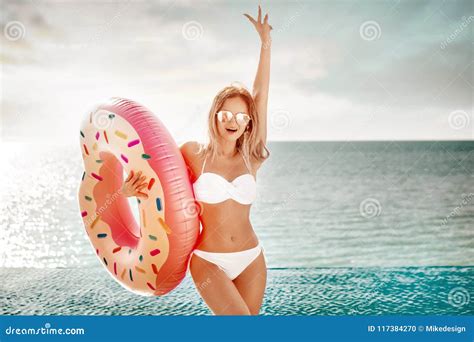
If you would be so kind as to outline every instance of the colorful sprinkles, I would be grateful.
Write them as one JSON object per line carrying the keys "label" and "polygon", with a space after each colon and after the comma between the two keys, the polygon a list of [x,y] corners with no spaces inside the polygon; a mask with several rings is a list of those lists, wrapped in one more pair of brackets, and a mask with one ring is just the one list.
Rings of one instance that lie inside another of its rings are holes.
{"label": "colorful sprinkles", "polygon": [[155,182],[155,178],[151,178],[147,187],[148,191],[149,189],[150,191],[153,186]]}
{"label": "colorful sprinkles", "polygon": [[92,172],[91,175],[91,176],[100,181],[104,180],[102,179],[104,178]]}
{"label": "colorful sprinkles", "polygon": [[135,270],[138,272],[143,273],[143,274],[146,273],[145,270],[137,266],[135,266]]}
{"label": "colorful sprinkles", "polygon": [[123,139],[127,139],[127,135],[124,133],[118,130],[116,130],[115,133],[115,135]]}
{"label": "colorful sprinkles", "polygon": [[167,234],[171,234],[172,232],[168,225],[165,222],[160,216],[158,219],[158,220],[162,227],[166,232]]}
{"label": "colorful sprinkles", "polygon": [[[103,228],[100,223],[94,232],[86,230],[87,234],[91,233],[90,238],[102,239],[104,242],[96,242],[100,249],[96,248],[96,253],[106,266],[110,264],[116,277],[123,280],[128,275],[131,282],[143,282],[143,288],[145,283],[149,289],[156,291],[156,281],[154,276],[158,275],[161,259],[153,259],[153,264],[148,254],[153,257],[160,254],[162,245],[158,243],[161,239],[162,232],[152,231],[143,234],[140,238],[147,239],[145,243],[146,249],[133,251],[137,253],[121,262],[120,257],[124,256],[132,254],[132,249],[127,246],[119,246],[112,238],[111,232],[107,229],[108,225],[103,224]],[[120,148],[115,155],[125,163],[134,162],[139,155],[145,160],[152,159],[151,155],[143,152],[143,145],[140,139],[123,126],[114,126],[120,129],[96,130],[80,130],[80,136],[85,139],[82,142],[84,161],[89,156],[87,166],[94,165],[92,170],[86,168],[82,175],[82,181],[86,180],[86,175],[100,182],[104,180],[100,170],[101,166],[95,164],[103,164],[107,161],[99,156],[98,151],[102,149],[104,140],[109,145],[108,133],[111,134],[113,144],[120,143]],[[87,216],[86,225],[90,223],[89,228],[93,229],[102,217],[97,214],[95,205],[93,192],[94,188],[98,184],[87,177],[88,184],[84,183],[88,188],[82,195],[81,200],[86,205],[80,213],[83,218]],[[144,229],[153,218],[151,226],[156,229],[156,212],[152,213],[146,211],[155,208],[149,207],[146,209],[141,207],[141,216]],[[149,181],[146,187],[149,190],[159,187],[159,179],[154,176]],[[160,197],[155,197],[156,211],[162,212],[164,203]],[[161,216],[157,220],[168,235],[172,232]],[[98,112],[91,112],[89,118],[89,123],[92,124],[92,117]],[[116,114],[108,113],[109,119],[114,119]],[[128,151],[124,149],[125,145],[129,148],[136,148]],[[122,140],[121,142],[113,138],[114,135]],[[140,273],[138,278],[132,271]],[[143,204],[141,200],[137,198],[138,204]],[[84,132],[88,133],[87,138]],[[140,274],[144,274],[143,279]],[[123,254],[119,253],[123,250]]]}
{"label": "colorful sprinkles", "polygon": [[99,220],[100,219],[100,215],[98,215],[94,220],[91,225],[90,228],[93,229],[96,224]]}
{"label": "colorful sprinkles", "polygon": [[139,139],[135,139],[135,140],[130,141],[127,146],[130,147],[132,147],[140,143],[140,140]]}
{"label": "colorful sprinkles", "polygon": [[161,251],[158,249],[154,249],[150,251],[150,255],[153,256],[154,256],[158,255]]}

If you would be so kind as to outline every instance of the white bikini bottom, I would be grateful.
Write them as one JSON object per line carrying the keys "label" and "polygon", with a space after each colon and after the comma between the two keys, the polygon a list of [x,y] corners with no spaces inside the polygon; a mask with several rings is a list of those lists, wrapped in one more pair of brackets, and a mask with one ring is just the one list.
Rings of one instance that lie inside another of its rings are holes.
{"label": "white bikini bottom", "polygon": [[192,252],[203,259],[208,261],[216,265],[232,280],[238,277],[260,254],[263,250],[263,247],[259,243],[256,247],[249,249],[237,252],[229,252],[223,253],[209,252],[196,249]]}

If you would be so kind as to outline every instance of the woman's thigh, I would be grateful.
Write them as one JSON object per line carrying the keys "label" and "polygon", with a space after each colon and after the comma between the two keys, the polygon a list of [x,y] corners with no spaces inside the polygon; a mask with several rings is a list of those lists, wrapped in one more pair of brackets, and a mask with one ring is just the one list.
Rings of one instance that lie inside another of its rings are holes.
{"label": "woman's thigh", "polygon": [[216,315],[250,315],[248,307],[234,284],[218,266],[199,257],[193,254],[190,263],[190,271],[194,282],[199,293],[213,313]]}
{"label": "woman's thigh", "polygon": [[267,271],[263,250],[260,255],[233,281],[237,289],[241,295],[252,315],[256,315],[259,313],[262,303],[266,285]]}

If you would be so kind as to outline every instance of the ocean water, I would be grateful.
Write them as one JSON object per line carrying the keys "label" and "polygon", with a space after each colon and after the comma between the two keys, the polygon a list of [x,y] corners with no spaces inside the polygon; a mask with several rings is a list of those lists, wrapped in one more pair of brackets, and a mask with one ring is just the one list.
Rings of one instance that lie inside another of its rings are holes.
{"label": "ocean water", "polygon": [[[407,267],[405,268],[306,268],[270,269],[261,314],[266,315],[381,315],[386,314],[397,315],[473,315],[472,294],[472,283],[474,272],[473,267]],[[175,290],[163,297],[149,297],[139,296],[125,290],[99,267],[87,268],[30,269],[6,268],[0,269],[0,277],[4,280],[0,285],[0,314],[17,315],[208,315],[212,314],[199,296],[189,276]]]}
{"label": "ocean water", "polygon": [[[265,249],[269,276],[262,314],[472,314],[474,255],[474,142],[428,142],[269,142],[271,157],[257,174],[258,198],[251,211],[251,221]],[[188,278],[172,294],[159,298],[148,298],[134,295],[121,288],[104,270],[87,240],[77,204],[77,192],[83,169],[79,146],[62,146],[7,143],[1,145],[0,177],[0,314],[210,314]]]}

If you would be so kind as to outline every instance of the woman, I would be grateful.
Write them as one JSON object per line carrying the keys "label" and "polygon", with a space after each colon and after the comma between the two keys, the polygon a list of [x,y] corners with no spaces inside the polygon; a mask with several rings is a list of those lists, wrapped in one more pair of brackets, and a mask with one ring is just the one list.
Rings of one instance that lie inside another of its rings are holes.
{"label": "woman", "polygon": [[[255,27],[261,39],[260,59],[257,73],[253,88],[253,96],[243,87],[235,85],[228,86],[219,92],[215,98],[209,114],[209,143],[204,146],[196,142],[187,142],[180,148],[189,169],[196,199],[201,207],[201,221],[203,229],[190,261],[190,271],[198,291],[213,313],[217,315],[255,315],[259,313],[266,284],[266,266],[262,248],[254,232],[249,219],[250,207],[256,196],[256,173],[269,154],[266,148],[267,122],[266,118],[269,87],[270,65],[270,33],[271,27],[268,23],[268,13],[262,21],[261,9],[259,5],[257,21],[246,13],[245,15]],[[123,191],[127,196],[147,197],[145,190],[147,185],[146,178],[139,173],[131,173],[124,184]]]}

